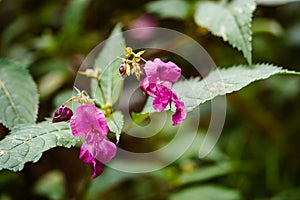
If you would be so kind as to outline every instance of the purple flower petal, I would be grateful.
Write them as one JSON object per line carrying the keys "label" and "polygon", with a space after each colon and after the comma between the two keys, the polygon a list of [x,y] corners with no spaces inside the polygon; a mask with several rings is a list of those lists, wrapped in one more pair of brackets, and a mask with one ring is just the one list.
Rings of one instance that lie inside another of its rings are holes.
{"label": "purple flower petal", "polygon": [[94,171],[92,177],[93,179],[97,177],[102,174],[103,170],[103,164],[94,157],[88,150],[85,146],[86,145],[82,145],[81,149],[80,150],[80,159],[86,163],[87,164],[93,167]]}
{"label": "purple flower petal", "polygon": [[172,125],[174,126],[179,124],[184,121],[185,118],[187,114],[187,112],[183,102],[179,100],[176,94],[174,93],[173,92],[172,101],[174,102],[176,109],[175,113],[172,116]]}
{"label": "purple flower petal", "polygon": [[179,100],[177,96],[171,89],[173,82],[177,81],[181,74],[181,69],[177,65],[172,62],[165,63],[157,58],[153,61],[147,61],[145,65],[145,71],[146,77],[140,82],[140,87],[145,93],[154,98],[152,105],[155,110],[159,112],[163,111],[168,105],[174,102],[176,109],[175,113],[173,114],[172,119],[173,125],[176,125],[180,123],[185,119],[187,113],[183,102]]}
{"label": "purple flower petal", "polygon": [[77,108],[75,113],[76,114],[71,117],[70,124],[72,130],[72,134],[75,136],[84,136],[89,133],[94,132],[92,131],[97,130],[102,136],[106,136],[108,132],[108,126],[105,120],[105,117],[103,113],[93,104],[85,104],[87,105],[82,105]]}
{"label": "purple flower petal", "polygon": [[148,78],[145,78],[141,81],[140,86],[140,87],[142,90],[143,91],[147,94],[151,96],[153,95],[148,94],[152,92],[151,91]]}
{"label": "purple flower petal", "polygon": [[157,87],[155,93],[155,97],[153,101],[153,107],[156,111],[160,112],[164,110],[165,109],[167,105],[171,103],[172,92],[173,91],[168,88],[161,85],[157,85]]}
{"label": "purple flower petal", "polygon": [[171,86],[172,83],[177,81],[181,74],[181,69],[174,63],[170,61],[166,63],[162,61],[158,58],[157,58],[153,61],[147,61],[145,65],[145,72],[150,83],[155,83],[159,84],[160,83],[164,83],[166,87]]}
{"label": "purple flower petal", "polygon": [[104,114],[93,104],[88,104],[86,105],[82,105],[77,108],[75,113],[72,117],[70,121],[70,125],[72,130],[72,134],[76,136],[84,136],[85,141],[81,147],[80,154],[80,159],[86,163],[94,168],[94,172],[91,178],[95,178],[101,174],[103,170],[103,164],[108,162],[115,156],[116,152],[116,146],[113,142],[108,141],[106,137],[109,131]]}
{"label": "purple flower petal", "polygon": [[148,95],[152,97],[156,97],[156,93],[155,95],[157,88],[156,86],[158,86],[154,83],[149,83],[149,81],[147,77],[143,79],[140,84],[140,88]]}
{"label": "purple flower petal", "polygon": [[113,143],[109,141],[104,139],[104,140],[100,141],[102,142],[98,144],[96,148],[97,149],[97,153],[95,157],[100,161],[100,162],[105,163],[109,162],[116,154],[116,145]]}

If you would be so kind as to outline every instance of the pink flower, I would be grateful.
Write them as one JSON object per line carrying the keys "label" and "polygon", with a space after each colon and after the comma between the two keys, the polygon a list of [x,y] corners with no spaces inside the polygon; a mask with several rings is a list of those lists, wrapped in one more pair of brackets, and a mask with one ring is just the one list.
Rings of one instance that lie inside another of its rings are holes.
{"label": "pink flower", "polygon": [[183,102],[179,100],[175,92],[171,91],[172,84],[178,80],[181,74],[181,69],[177,65],[170,61],[166,63],[157,58],[153,61],[147,61],[144,68],[147,77],[142,80],[140,86],[143,91],[150,96],[154,98],[153,103],[153,107],[156,111],[160,112],[164,110],[168,104],[175,103],[176,110],[172,117],[172,125],[176,125],[182,122],[185,118],[187,113]]}
{"label": "pink flower", "polygon": [[72,131],[73,136],[84,136],[85,140],[80,150],[80,159],[86,163],[94,168],[94,172],[91,178],[95,178],[101,174],[103,170],[103,164],[108,162],[115,156],[116,152],[116,145],[113,143],[107,140],[107,135],[109,130],[105,118],[104,114],[93,104],[85,104],[87,105],[82,105],[77,108],[75,114],[71,117],[70,124]]}
{"label": "pink flower", "polygon": [[132,29],[138,29],[136,28],[140,29],[129,33],[131,37],[139,41],[146,41],[154,37],[155,33],[155,29],[149,28],[150,27],[156,27],[157,25],[157,21],[154,16],[147,14],[136,19],[129,24],[129,28]]}

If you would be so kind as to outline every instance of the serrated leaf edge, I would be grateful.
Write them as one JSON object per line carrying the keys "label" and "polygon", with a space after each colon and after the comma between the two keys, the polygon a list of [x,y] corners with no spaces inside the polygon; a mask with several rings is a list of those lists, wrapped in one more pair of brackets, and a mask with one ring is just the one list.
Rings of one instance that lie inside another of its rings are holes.
{"label": "serrated leaf edge", "polygon": [[[243,55],[246,59],[249,65],[252,65],[252,43],[251,45],[252,39],[252,33],[251,26],[253,14],[254,9],[255,11],[256,5],[255,0],[254,3],[254,8],[251,8],[252,12],[250,16],[250,20],[248,24],[247,25],[250,31],[250,38],[248,39],[243,35],[241,31],[241,27],[237,21],[235,14],[231,12],[230,8],[228,6],[233,3],[231,1],[228,5],[224,6],[219,3],[212,2],[208,1],[203,1],[205,2],[200,2],[196,5],[198,6],[204,3],[205,3],[209,2],[224,8],[224,12],[225,10],[233,19],[238,28],[238,31],[240,34],[244,44],[250,43],[250,47],[249,50],[246,44],[246,50],[247,49],[248,49],[250,54],[248,58],[247,52],[243,51],[241,47],[237,46],[229,40],[228,40],[226,36],[222,34],[217,34],[212,31],[211,31],[209,27],[205,26],[200,23],[201,25],[202,26],[208,29],[214,35],[220,37],[222,37],[224,41],[229,43],[230,45],[243,53]],[[249,8],[249,5],[248,6]]]}
{"label": "serrated leaf edge", "polygon": [[[41,157],[44,152],[56,147],[60,146],[62,147],[69,148],[73,146],[75,146],[76,142],[74,145],[65,145],[65,146],[59,143],[59,135],[56,135],[56,146],[49,146],[49,148],[43,149],[43,150],[40,154],[40,156],[38,156],[31,161],[20,162],[17,166],[21,166],[17,169],[11,168],[4,168],[0,166],[0,170],[5,169],[11,170],[14,171],[21,171],[24,167],[25,163],[30,162],[36,163]],[[43,127],[37,124],[36,124],[32,124],[32,127],[34,127],[34,125],[36,125],[35,128],[38,128],[46,130],[44,131],[46,132],[39,135],[29,138],[27,139],[32,139],[45,135],[50,134],[54,132],[64,131],[69,130],[69,127],[64,128],[60,128],[54,124],[52,125],[56,128],[54,129],[56,130],[48,131]],[[24,138],[21,139],[25,141],[23,141],[19,144],[15,145],[14,148],[24,144],[29,140],[24,140]],[[4,155],[6,151],[2,150],[0,150],[0,156]],[[19,129],[21,129],[21,127],[19,127],[15,129],[12,130],[16,131]],[[13,137],[13,134],[11,134],[7,136]],[[29,125],[31,125],[30,124],[26,124]]]}
{"label": "serrated leaf edge", "polygon": [[[262,63],[257,63],[249,67],[245,65],[241,64],[242,65],[235,65],[231,67],[227,68],[220,68],[225,71],[227,70],[231,70],[233,68],[242,68],[251,69],[251,67],[261,67],[266,66],[275,68],[279,71],[276,71],[272,73],[265,76],[260,77],[253,80],[244,86],[238,87],[234,90],[228,91],[224,93],[214,94],[212,92],[212,98],[210,99],[205,99],[201,101],[200,99],[193,97],[189,97],[187,98],[194,99],[196,100],[194,101],[199,101],[198,105],[189,107],[192,110],[188,111],[188,112],[192,111],[194,108],[206,102],[211,100],[216,97],[221,95],[230,94],[234,92],[236,92],[247,86],[256,81],[261,80],[267,79],[272,76],[274,75],[281,74],[300,75],[300,72],[295,71],[291,70],[284,69],[280,66],[272,65],[274,64]],[[206,76],[202,79],[199,78],[201,77],[192,77],[192,78],[178,82],[176,83],[185,82],[189,83],[189,81],[197,81],[202,82],[200,81],[205,81]],[[219,68],[217,68],[209,73],[208,75],[214,71],[219,70]]]}
{"label": "serrated leaf edge", "polygon": [[[32,82],[34,84],[34,88],[31,88],[36,91],[36,96],[34,100],[37,102],[37,105],[35,105],[34,118],[34,122],[36,122],[38,116],[39,104],[39,94],[37,86],[30,73],[28,69],[21,66],[21,64],[17,62],[12,61],[8,59],[0,59],[2,63],[3,62],[8,62],[14,65],[14,67],[19,68],[21,68],[27,72],[29,76],[28,77]],[[18,118],[21,118],[18,111],[17,110],[13,100],[12,99],[12,98],[4,83],[0,80],[0,89],[2,88],[5,94],[13,108],[13,109],[16,114]],[[0,123],[5,127],[10,130],[12,130],[15,128],[13,127],[10,128],[5,121],[0,120]],[[21,125],[23,124],[19,124],[16,126]],[[27,125],[30,123],[26,124]]]}

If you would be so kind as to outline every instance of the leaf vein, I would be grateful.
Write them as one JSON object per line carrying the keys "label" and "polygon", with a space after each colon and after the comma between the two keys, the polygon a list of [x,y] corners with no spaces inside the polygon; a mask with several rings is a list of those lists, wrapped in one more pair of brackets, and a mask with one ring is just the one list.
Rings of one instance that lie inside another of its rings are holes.
{"label": "leaf vein", "polygon": [[18,119],[19,117],[20,119],[20,115],[18,111],[17,110],[16,105],[15,105],[11,95],[10,94],[6,87],[4,83],[0,80],[0,88],[2,88],[2,89],[11,105]]}

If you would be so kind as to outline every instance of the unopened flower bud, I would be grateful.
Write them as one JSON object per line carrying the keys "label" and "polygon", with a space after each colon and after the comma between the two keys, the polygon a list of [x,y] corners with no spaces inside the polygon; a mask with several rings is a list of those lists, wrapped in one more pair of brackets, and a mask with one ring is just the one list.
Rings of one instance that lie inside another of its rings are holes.
{"label": "unopened flower bud", "polygon": [[60,122],[65,121],[69,121],[73,114],[72,110],[66,106],[64,105],[63,105],[59,107],[55,112],[52,119],[52,123]]}
{"label": "unopened flower bud", "polygon": [[123,76],[126,72],[126,67],[124,63],[122,63],[119,68],[119,73]]}

